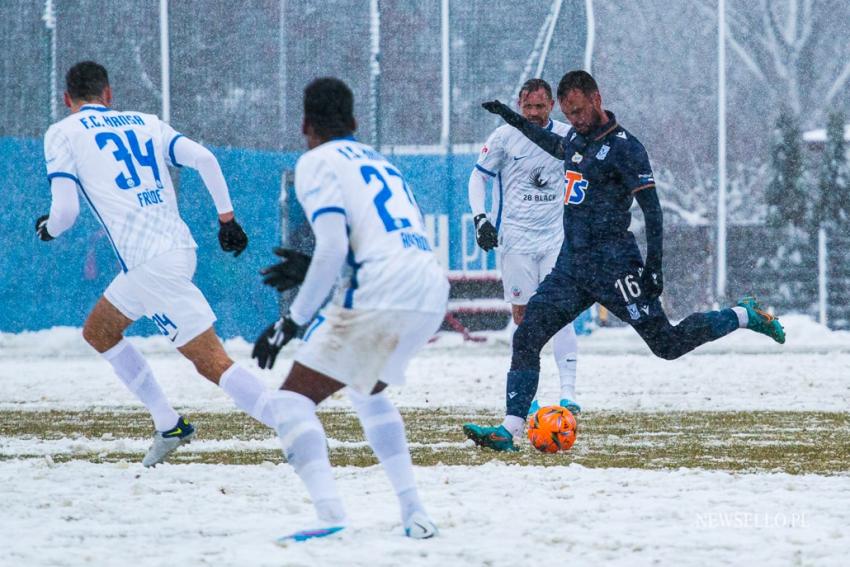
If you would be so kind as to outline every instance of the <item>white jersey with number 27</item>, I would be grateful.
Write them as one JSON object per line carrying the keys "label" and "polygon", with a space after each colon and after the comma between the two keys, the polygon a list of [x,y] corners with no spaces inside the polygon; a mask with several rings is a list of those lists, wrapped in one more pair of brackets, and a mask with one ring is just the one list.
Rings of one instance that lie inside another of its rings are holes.
{"label": "white jersey with number 27", "polygon": [[182,136],[154,115],[135,112],[122,112],[99,105],[85,105],[77,112],[50,126],[45,137],[45,154],[48,178],[65,177],[74,180],[104,228],[125,272],[152,258],[174,249],[195,248],[196,244],[179,213],[174,189],[166,164],[178,166],[173,157],[174,142]]}
{"label": "white jersey with number 27", "polygon": [[310,223],[323,214],[341,214],[345,216],[350,246],[347,267],[337,287],[334,303],[346,308],[384,310],[406,310],[431,313],[445,313],[448,283],[444,270],[439,264],[426,235],[423,219],[412,192],[399,170],[374,149],[351,138],[329,141],[305,153],[297,162],[295,173],[296,195]]}

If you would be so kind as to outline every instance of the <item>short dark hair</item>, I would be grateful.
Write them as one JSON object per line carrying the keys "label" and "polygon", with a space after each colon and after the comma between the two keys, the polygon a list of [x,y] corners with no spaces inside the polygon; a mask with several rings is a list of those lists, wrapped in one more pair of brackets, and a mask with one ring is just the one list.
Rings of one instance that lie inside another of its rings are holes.
{"label": "short dark hair", "polygon": [[533,78],[526,81],[522,86],[519,92],[519,98],[522,98],[524,93],[533,93],[540,89],[544,89],[551,101],[552,97],[552,92],[551,87],[545,80],[538,78]]}
{"label": "short dark hair", "polygon": [[104,89],[109,86],[109,82],[107,70],[101,65],[92,61],[83,61],[76,64],[69,69],[66,75],[66,90],[69,96],[75,100],[90,100],[99,96],[103,93]]}
{"label": "short dark hair", "polygon": [[564,97],[572,90],[578,90],[588,96],[599,91],[598,85],[592,76],[588,72],[581,70],[574,70],[565,74],[560,81],[558,86],[557,95],[559,99]]}
{"label": "short dark hair", "polygon": [[305,87],[304,94],[304,116],[305,122],[311,125],[318,136],[325,139],[349,135],[356,129],[356,124],[353,114],[353,94],[350,88],[342,80],[332,77],[323,77],[314,80]]}

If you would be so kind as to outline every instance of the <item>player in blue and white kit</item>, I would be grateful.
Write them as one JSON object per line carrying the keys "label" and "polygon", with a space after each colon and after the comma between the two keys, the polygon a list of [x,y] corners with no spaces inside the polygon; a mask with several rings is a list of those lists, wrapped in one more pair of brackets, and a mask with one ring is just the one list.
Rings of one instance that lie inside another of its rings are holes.
{"label": "player in blue and white kit", "polygon": [[[399,170],[372,147],[354,140],[353,93],[341,80],[321,77],[305,88],[303,132],[310,150],[298,160],[295,173],[296,195],[311,225],[317,241],[311,258],[288,250],[277,250],[285,261],[265,270],[267,283],[282,291],[302,284],[287,315],[267,328],[257,339],[253,353],[260,367],[271,368],[281,347],[300,334],[304,338],[292,368],[276,396],[269,401],[286,458],[304,482],[316,508],[319,526],[280,538],[281,543],[331,535],[346,526],[346,514],[334,482],[324,429],[316,416],[316,405],[345,386],[368,440],[398,496],[406,536],[419,539],[432,537],[438,533],[418,497],[402,417],[383,391],[387,385],[402,385],[408,362],[440,326],[446,311],[449,283],[427,240],[423,219],[411,191]],[[339,277],[333,300],[321,307]]]}
{"label": "player in blue and white kit", "polygon": [[[507,124],[496,129],[490,136],[482,149],[469,181],[468,192],[479,245],[485,252],[497,247],[501,257],[501,268],[505,301],[511,303],[513,321],[517,326],[522,322],[528,301],[555,264],[563,241],[562,205],[564,198],[563,162],[542,150],[517,129]],[[574,328],[571,321],[553,336],[554,355],[560,378],[561,393],[560,405],[577,414],[581,409],[575,395],[577,344]],[[570,130],[570,125],[549,119],[554,105],[551,88],[545,80],[534,78],[525,82],[519,91],[518,105],[524,117],[534,124],[563,136]],[[492,179],[494,190],[492,207],[495,224],[491,223],[485,210],[486,185]],[[535,399],[529,411],[533,413],[540,406]]]}
{"label": "player in blue and white kit", "polygon": [[112,93],[106,68],[89,60],[75,65],[67,72],[64,99],[72,114],[50,127],[45,136],[45,155],[52,196],[50,213],[36,220],[36,233],[42,241],[50,241],[72,227],[79,213],[78,191],[82,193],[110,240],[122,268],[88,316],[83,329],[83,338],[111,364],[120,379],[150,411],[156,428],[153,445],[142,461],[148,467],[163,461],[174,449],[194,437],[194,427],[174,411],[156,380],[149,365],[134,346],[123,338],[124,329],[143,316],[151,318],[181,353],[193,362],[199,373],[225,390],[243,410],[271,426],[270,418],[258,412],[265,386],[254,376],[228,358],[212,326],[216,318],[205,298],[192,281],[196,265],[195,242],[180,215],[167,165],[197,168],[213,199],[220,222],[219,238],[222,249],[237,256],[247,247],[247,237],[235,219],[228,188],[216,158],[208,149],[181,135],[154,115],[111,109]]}

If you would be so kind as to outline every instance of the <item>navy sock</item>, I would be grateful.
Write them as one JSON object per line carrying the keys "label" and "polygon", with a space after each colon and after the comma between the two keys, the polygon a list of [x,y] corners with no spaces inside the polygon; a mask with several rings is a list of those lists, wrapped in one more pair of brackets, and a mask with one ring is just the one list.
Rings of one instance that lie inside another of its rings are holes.
{"label": "navy sock", "polygon": [[711,340],[715,340],[733,332],[739,328],[739,322],[737,314],[729,307],[718,312],[712,321],[712,333]]}
{"label": "navy sock", "polygon": [[510,370],[507,376],[506,401],[506,414],[519,417],[524,419],[527,415],[532,401],[537,391],[539,380],[539,371],[535,370]]}

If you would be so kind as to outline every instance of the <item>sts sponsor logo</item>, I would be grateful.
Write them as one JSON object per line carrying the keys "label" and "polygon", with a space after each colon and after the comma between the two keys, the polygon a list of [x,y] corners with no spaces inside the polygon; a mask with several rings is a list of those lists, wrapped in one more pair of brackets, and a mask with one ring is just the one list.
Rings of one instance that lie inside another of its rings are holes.
{"label": "sts sponsor logo", "polygon": [[565,170],[565,177],[566,186],[565,197],[565,204],[572,205],[578,205],[584,201],[588,187],[588,181],[584,179],[582,173],[573,171]]}

